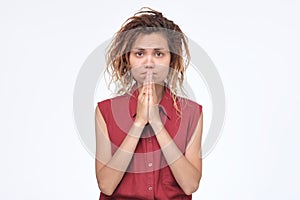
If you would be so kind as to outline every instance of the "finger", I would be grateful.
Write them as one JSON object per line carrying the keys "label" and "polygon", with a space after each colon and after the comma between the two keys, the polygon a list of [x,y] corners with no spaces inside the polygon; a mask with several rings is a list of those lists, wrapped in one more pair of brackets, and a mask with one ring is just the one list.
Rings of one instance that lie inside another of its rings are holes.
{"label": "finger", "polygon": [[156,95],[155,90],[155,84],[156,83],[152,82],[149,87],[149,94],[150,100],[149,100],[151,105],[155,104],[154,103],[155,95]]}
{"label": "finger", "polygon": [[150,89],[149,91],[150,87],[150,86],[152,74],[149,70],[147,73],[147,79],[146,77],[147,81],[146,79],[147,83],[147,95],[149,99],[149,95]]}
{"label": "finger", "polygon": [[141,100],[143,100],[146,94],[146,92],[147,86],[145,85],[144,84],[140,90],[140,92],[138,98]]}
{"label": "finger", "polygon": [[147,98],[147,121],[149,121],[150,115],[149,117],[150,111],[150,97],[151,99],[150,94],[150,89],[149,85],[150,86],[151,77],[151,73],[149,70],[147,73],[147,96],[146,94]]}
{"label": "finger", "polygon": [[149,80],[150,76],[149,78],[150,74],[150,73],[151,72],[147,71],[146,76],[143,83],[144,85],[148,85],[149,84]]}
{"label": "finger", "polygon": [[149,93],[151,100],[152,102],[155,94],[156,94],[155,91],[155,83],[152,78],[153,77],[152,72],[149,77],[150,77],[149,90],[150,92]]}
{"label": "finger", "polygon": [[153,72],[149,71],[147,73],[147,81],[148,87],[152,84],[153,80],[152,82],[152,73]]}
{"label": "finger", "polygon": [[139,96],[142,96],[145,91],[145,85],[143,85],[139,91]]}
{"label": "finger", "polygon": [[153,82],[152,77],[153,79],[153,75],[152,72],[149,72],[149,83],[152,83]]}
{"label": "finger", "polygon": [[151,90],[151,95],[155,95],[156,94],[155,91],[155,83],[153,81],[150,86]]}
{"label": "finger", "polygon": [[149,83],[148,87],[149,93],[148,91],[149,97],[150,98],[154,97],[152,96],[153,94],[153,83],[151,83],[153,82]]}
{"label": "finger", "polygon": [[147,76],[147,82],[149,86],[152,80],[152,72],[150,71],[148,71]]}

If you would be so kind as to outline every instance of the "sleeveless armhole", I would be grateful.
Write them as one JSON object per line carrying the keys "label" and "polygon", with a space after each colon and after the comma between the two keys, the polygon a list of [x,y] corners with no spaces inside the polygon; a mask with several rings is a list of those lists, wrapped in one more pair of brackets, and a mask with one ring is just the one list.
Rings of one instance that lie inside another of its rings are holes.
{"label": "sleeveless armhole", "polygon": [[110,139],[109,132],[109,122],[110,124],[109,113],[107,112],[110,112],[110,100],[108,99],[105,100],[97,103],[97,106],[99,110],[102,117],[103,122],[104,120],[104,125],[107,133],[105,134],[108,139]]}
{"label": "sleeveless armhole", "polygon": [[99,109],[99,110],[101,113],[106,124],[107,126],[109,122],[108,115],[109,110],[110,112],[110,101],[111,100],[107,99],[105,100],[104,100],[100,102],[97,103],[97,105]]}
{"label": "sleeveless armhole", "polygon": [[192,109],[195,111],[190,113],[192,113],[190,117],[188,132],[186,144],[188,145],[185,147],[188,147],[192,141],[191,139],[192,139],[194,135],[192,134],[194,134],[199,121],[200,117],[202,113],[202,105],[195,103],[196,107]]}

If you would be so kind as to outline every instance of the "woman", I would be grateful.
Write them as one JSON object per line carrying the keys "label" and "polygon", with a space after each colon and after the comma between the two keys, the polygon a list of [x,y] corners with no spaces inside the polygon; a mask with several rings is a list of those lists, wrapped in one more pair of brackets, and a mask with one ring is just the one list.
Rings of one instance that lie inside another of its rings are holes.
{"label": "woman", "polygon": [[[172,21],[167,19],[159,12],[148,8],[137,13],[126,21],[115,36],[108,50],[107,69],[112,76],[112,80],[120,86],[119,96],[99,102],[95,110],[96,138],[96,174],[98,185],[101,191],[100,199],[192,199],[191,194],[197,190],[202,174],[201,143],[203,119],[202,106],[188,99],[177,95],[178,86],[182,90],[185,69],[189,62],[189,53],[186,38],[178,26]],[[186,62],[182,59],[185,53]]]}

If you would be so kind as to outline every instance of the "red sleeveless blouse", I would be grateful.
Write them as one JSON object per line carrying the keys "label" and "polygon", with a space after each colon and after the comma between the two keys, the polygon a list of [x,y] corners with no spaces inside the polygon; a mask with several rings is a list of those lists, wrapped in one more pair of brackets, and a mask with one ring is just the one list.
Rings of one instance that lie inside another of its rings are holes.
{"label": "red sleeveless blouse", "polygon": [[[177,183],[164,157],[157,140],[150,125],[146,125],[144,129],[141,137],[138,143],[134,154],[129,166],[121,181],[111,196],[100,193],[100,200],[122,200],[137,199],[146,200],[150,199],[165,200],[188,200],[192,199],[192,195],[186,195]],[[183,154],[190,140],[198,122],[202,110],[202,106],[191,100],[181,97],[177,97],[176,103],[181,111],[181,117],[173,106],[173,101],[170,90],[167,87],[164,95],[159,104],[159,108],[160,116],[165,128],[173,139],[177,146]],[[132,125],[135,119],[137,106],[138,90],[134,87],[132,90],[132,95],[126,94],[98,102],[98,106],[103,116],[107,126],[112,149],[112,156],[121,144]]]}

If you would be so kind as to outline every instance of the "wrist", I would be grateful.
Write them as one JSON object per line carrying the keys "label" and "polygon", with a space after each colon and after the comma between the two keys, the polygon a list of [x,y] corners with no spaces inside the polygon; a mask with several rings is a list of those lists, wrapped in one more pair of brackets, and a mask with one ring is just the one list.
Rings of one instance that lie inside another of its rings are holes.
{"label": "wrist", "polygon": [[143,128],[144,128],[144,127],[146,124],[147,123],[141,120],[136,119],[133,124],[138,127]]}
{"label": "wrist", "polygon": [[131,127],[131,128],[128,133],[129,136],[136,138],[140,138],[141,135],[144,128],[144,126],[140,124],[137,123],[139,122],[134,122]]}
{"label": "wrist", "polygon": [[154,122],[150,123],[151,126],[155,134],[156,135],[161,132],[161,131],[164,127],[163,123],[160,121],[158,122]]}

